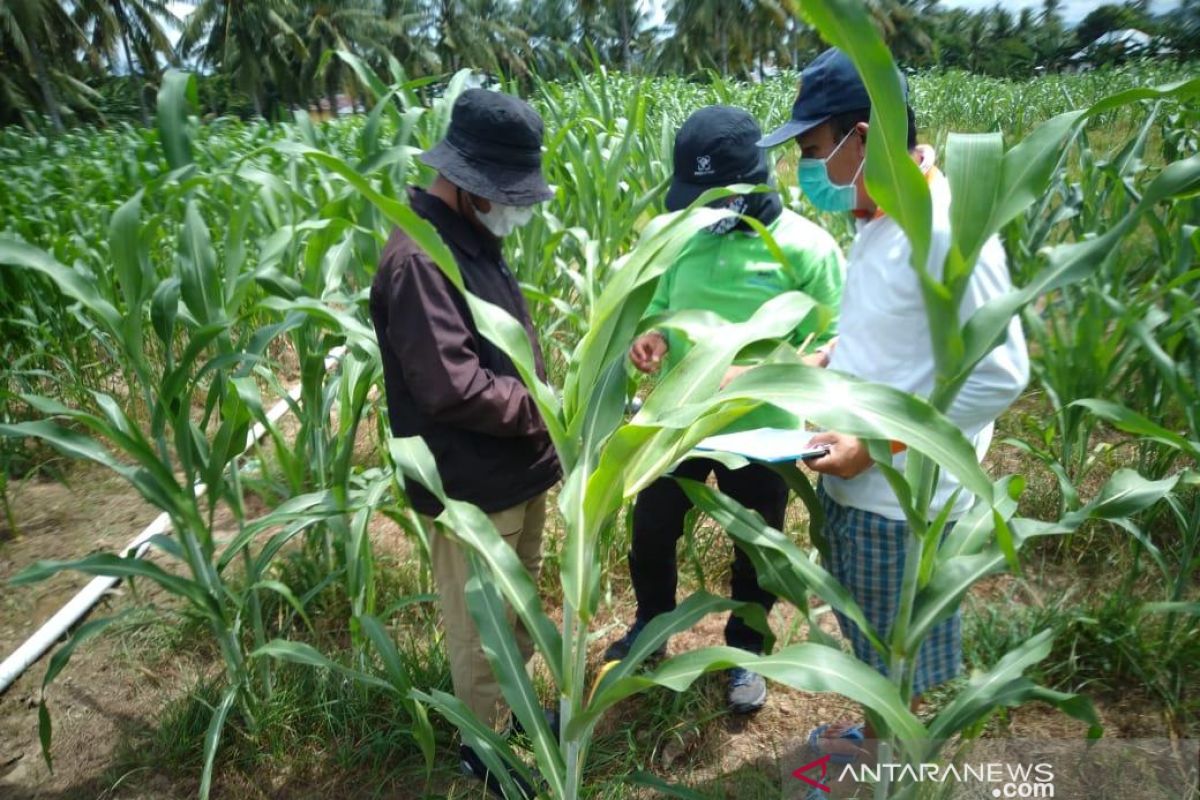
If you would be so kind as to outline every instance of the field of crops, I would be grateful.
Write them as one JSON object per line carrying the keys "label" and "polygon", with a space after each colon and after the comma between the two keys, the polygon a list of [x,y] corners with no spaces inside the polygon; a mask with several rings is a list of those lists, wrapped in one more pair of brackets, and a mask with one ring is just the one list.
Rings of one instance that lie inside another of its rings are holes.
{"label": "field of crops", "polygon": [[[709,366],[697,382],[635,386],[623,359],[649,288],[705,214],[659,223],[674,131],[690,112],[714,101],[747,108],[768,129],[790,113],[795,77],[753,85],[593,74],[574,83],[537,85],[530,98],[547,122],[546,176],[558,193],[505,247],[529,300],[551,370],[538,399],[566,468],[539,585],[533,584],[470,505],[448,502],[447,520],[472,550],[481,580],[471,600],[490,650],[507,653],[514,638],[499,601],[513,603],[541,652],[535,677],[498,665],[508,700],[529,731],[526,754],[557,797],[634,797],[678,783],[711,796],[779,796],[775,754],[830,709],[861,702],[897,742],[1047,730],[1170,739],[1199,737],[1200,483],[1200,310],[1200,84],[1187,67],[1150,64],[1016,84],[955,73],[911,77],[921,138],[982,168],[961,233],[962,253],[998,228],[1008,253],[1035,369],[1028,395],[1004,418],[985,473],[941,420],[922,402],[780,362],[716,393],[718,379],[740,351],[812,310],[797,303],[696,345]],[[0,542],[5,651],[31,632],[65,597],[62,572],[131,577],[130,592],[106,602],[49,667],[37,665],[1,700],[0,747],[0,785],[31,799],[40,785],[69,796],[337,796],[475,796],[447,754],[456,726],[493,745],[495,758],[520,758],[455,703],[439,642],[425,537],[404,497],[408,481],[438,489],[422,444],[389,438],[382,411],[381,370],[365,298],[383,243],[394,224],[422,232],[404,205],[404,185],[433,178],[412,156],[439,141],[466,72],[441,85],[411,85],[344,56],[377,101],[367,116],[271,125],[189,116],[189,76],[172,72],[159,95],[157,129],[82,130],[51,138],[0,130]],[[912,678],[887,681],[831,644],[828,606],[845,609],[844,593],[810,556],[808,475],[793,468],[794,511],[782,536],[704,486],[688,489],[706,513],[681,555],[689,598],[670,619],[676,657],[641,675],[635,658],[598,678],[599,653],[630,614],[625,506],[698,440],[763,400],[835,429],[911,445],[916,508],[937,462],[982,498],[913,579],[909,630],[879,645],[899,661],[946,609],[966,602],[968,676],[939,692],[919,717],[907,711]],[[776,653],[755,667],[781,686],[766,716],[735,730],[703,673],[729,665],[731,654],[713,649],[729,546],[718,525],[771,566],[782,607],[771,618]],[[129,538],[159,510],[169,515],[174,535],[156,537],[146,560],[123,559],[91,543],[86,513],[73,541],[54,541],[37,500],[57,480],[93,503],[97,485],[123,494]],[[106,681],[172,676],[99,763],[81,758],[77,694],[95,674],[75,669],[91,647],[122,654]],[[945,385],[990,341],[987,319],[961,332],[954,307],[929,306],[945,335]],[[815,213],[793,188],[795,153],[784,150],[776,172],[791,204],[849,243],[849,221]],[[537,708],[560,701],[568,724],[554,741]],[[290,415],[273,422],[264,411],[295,386]],[[499,342],[509,321],[474,309]],[[647,396],[633,421],[621,414],[632,392]],[[59,772],[38,762],[39,729]],[[243,454],[248,431],[259,422],[267,434]],[[1030,700],[1058,708],[1035,715],[1017,707]],[[952,132],[1004,134],[957,141]],[[102,478],[116,472],[137,494]]]}

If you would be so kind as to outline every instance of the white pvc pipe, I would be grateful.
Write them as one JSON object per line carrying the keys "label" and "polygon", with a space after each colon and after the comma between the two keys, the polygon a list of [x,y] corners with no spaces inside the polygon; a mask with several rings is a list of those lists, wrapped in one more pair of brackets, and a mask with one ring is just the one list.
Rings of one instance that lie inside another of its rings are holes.
{"label": "white pvc pipe", "polygon": [[[103,595],[119,582],[119,577],[101,576],[93,579],[18,648],[0,664],[0,694],[4,693],[18,677],[43,655],[100,600]],[[154,535],[170,533],[170,521],[167,513],[162,513],[121,551],[121,555],[140,558],[149,547],[149,541]],[[280,400],[266,414],[272,426],[289,411],[290,405],[287,400]],[[264,423],[256,423],[249,432],[243,453],[261,439],[268,432]],[[333,349],[325,359],[325,370],[331,369],[346,352],[345,346]],[[199,498],[206,493],[207,487],[199,482],[194,485],[195,496]],[[301,388],[297,386],[288,391],[288,397],[293,401],[298,400]]]}

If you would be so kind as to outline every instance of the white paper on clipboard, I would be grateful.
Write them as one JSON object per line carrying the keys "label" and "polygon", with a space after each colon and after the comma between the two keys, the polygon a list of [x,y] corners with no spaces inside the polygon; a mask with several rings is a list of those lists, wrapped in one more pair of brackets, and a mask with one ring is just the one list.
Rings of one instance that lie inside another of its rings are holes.
{"label": "white paper on clipboard", "polygon": [[697,450],[712,452],[725,452],[743,456],[751,460],[774,463],[799,460],[824,453],[827,447],[823,445],[811,445],[812,431],[770,428],[759,428],[742,432],[716,435],[706,438],[696,445]]}

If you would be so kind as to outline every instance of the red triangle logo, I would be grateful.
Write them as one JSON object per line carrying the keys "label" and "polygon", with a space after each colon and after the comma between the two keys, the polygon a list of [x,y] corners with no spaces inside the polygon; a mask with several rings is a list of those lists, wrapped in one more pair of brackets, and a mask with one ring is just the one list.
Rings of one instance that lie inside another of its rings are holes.
{"label": "red triangle logo", "polygon": [[806,773],[816,768],[820,767],[820,779],[825,779],[828,773],[828,766],[831,758],[831,754],[827,754],[793,771],[792,776],[824,792],[831,792],[830,787],[807,775]]}

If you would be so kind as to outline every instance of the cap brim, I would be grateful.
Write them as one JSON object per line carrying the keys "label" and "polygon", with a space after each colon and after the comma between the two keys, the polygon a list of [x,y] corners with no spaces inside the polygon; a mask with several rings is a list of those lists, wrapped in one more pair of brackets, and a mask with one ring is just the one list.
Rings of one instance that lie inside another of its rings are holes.
{"label": "cap brim", "polygon": [[434,169],[457,186],[475,195],[492,201],[509,205],[526,206],[550,200],[555,194],[545,181],[540,168],[517,168],[501,166],[468,158],[445,140],[418,156],[418,160]]}
{"label": "cap brim", "polygon": [[706,191],[715,187],[694,184],[678,180],[673,180],[669,188],[664,201],[667,211],[672,212],[684,209],[689,206]]}
{"label": "cap brim", "polygon": [[793,118],[778,128],[763,137],[756,143],[759,148],[771,148],[788,142],[820,125],[828,120],[829,116],[799,120]]}

